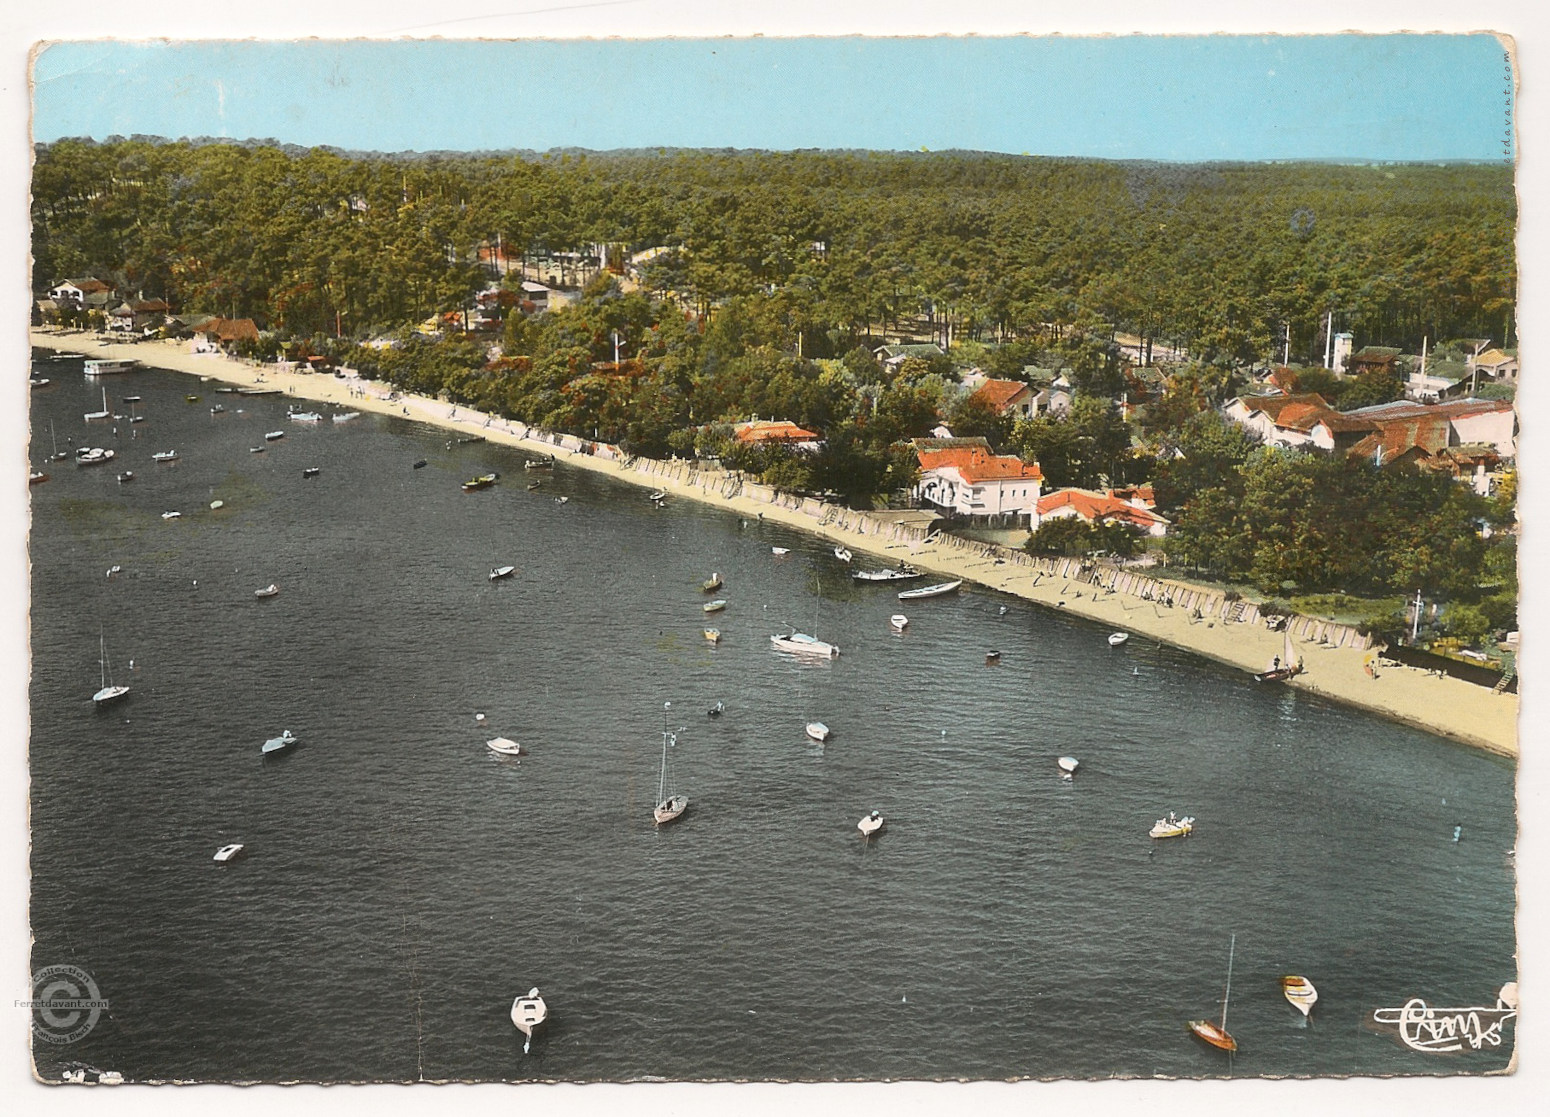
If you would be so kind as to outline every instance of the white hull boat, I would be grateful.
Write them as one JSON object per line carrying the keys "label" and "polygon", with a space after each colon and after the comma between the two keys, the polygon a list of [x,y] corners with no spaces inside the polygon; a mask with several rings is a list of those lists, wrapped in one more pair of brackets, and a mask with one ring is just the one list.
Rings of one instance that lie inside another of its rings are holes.
{"label": "white hull boat", "polygon": [[180,511],[168,511],[163,513],[161,517],[164,521],[171,520],[180,519],[182,515]]}
{"label": "white hull boat", "polygon": [[91,447],[93,448],[83,448],[77,452],[75,460],[77,465],[81,467],[105,464],[113,460],[117,454],[111,449]]}
{"label": "white hull boat", "polygon": [[270,584],[270,585],[254,591],[255,598],[269,598],[277,595],[279,591],[276,584]]}
{"label": "white hull boat", "polygon": [[858,823],[858,829],[864,837],[870,837],[879,833],[886,827],[886,821],[879,811],[874,810]]}
{"label": "white hull boat", "polygon": [[510,565],[504,565],[494,568],[492,568],[489,575],[489,580],[494,581],[510,577],[515,571],[515,567]]}
{"label": "white hull boat", "polygon": [[771,635],[772,646],[778,650],[797,655],[834,658],[840,654],[840,649],[836,646],[804,633],[792,633],[788,635]]}
{"label": "white hull boat", "polygon": [[773,555],[778,556],[789,554],[789,548],[779,547],[773,547],[772,545],[771,551]]}
{"label": "white hull boat", "polygon": [[541,996],[538,988],[534,987],[524,996],[519,996],[514,1000],[511,1011],[511,1018],[514,1025],[525,1037],[523,1052],[528,1053],[533,1035],[547,1021],[547,1006]]}
{"label": "white hull boat", "polygon": [[1187,836],[1191,833],[1193,828],[1194,818],[1189,816],[1177,819],[1171,811],[1168,817],[1157,820],[1148,835],[1155,839],[1163,839],[1176,837]]}
{"label": "white hull boat", "polygon": [[1068,779],[1071,777],[1079,767],[1079,762],[1076,758],[1068,756],[1062,756],[1056,761],[1059,767]]}
{"label": "white hull boat", "polygon": [[343,423],[359,417],[360,412],[347,412],[333,415],[330,420],[335,423]]}
{"label": "white hull boat", "polygon": [[925,572],[906,565],[890,570],[866,571],[857,571],[852,574],[853,580],[871,582],[883,582],[918,579],[925,576]]}
{"label": "white hull boat", "polygon": [[902,591],[897,595],[899,600],[914,600],[941,596],[956,591],[962,584],[962,579],[933,585],[914,590]]}
{"label": "white hull boat", "polygon": [[130,359],[88,359],[83,364],[83,371],[86,376],[93,377],[114,374],[125,373],[136,367],[137,361]]}
{"label": "white hull boat", "polygon": [[504,737],[497,737],[486,742],[488,748],[492,751],[502,755],[513,756],[520,756],[525,754],[519,743]]}
{"label": "white hull boat", "polygon": [[903,614],[896,614],[890,617],[890,626],[897,632],[902,632],[909,623],[907,616]]}
{"label": "white hull boat", "polygon": [[100,635],[100,689],[92,695],[94,704],[99,707],[127,695],[131,689],[125,685],[116,685],[112,683],[111,673],[107,667],[107,659],[105,649],[105,638]]}
{"label": "white hull boat", "polygon": [[222,847],[216,852],[213,859],[218,863],[227,863],[236,859],[244,853],[245,847],[242,843],[233,843]]}
{"label": "white hull boat", "polygon": [[266,441],[275,441],[285,437],[285,431],[273,431],[265,433],[264,437]]}
{"label": "white hull boat", "polygon": [[1108,638],[1108,642],[1111,647],[1117,647],[1123,645],[1129,638],[1129,634],[1125,632],[1114,632]]}
{"label": "white hull boat", "polygon": [[833,552],[836,558],[843,562],[851,562],[853,557],[852,553],[849,549],[842,547],[836,547]]}
{"label": "white hull boat", "polygon": [[676,736],[668,730],[667,712],[671,707],[671,703],[664,703],[663,749],[659,782],[658,802],[653,812],[654,823],[659,826],[673,822],[683,814],[689,804],[687,796],[670,791],[668,776],[668,759],[670,747],[676,743]]}
{"label": "white hull boat", "polygon": [[286,729],[280,736],[266,740],[260,751],[265,755],[281,751],[299,742],[299,738]]}
{"label": "white hull boat", "polygon": [[1308,1016],[1318,999],[1318,993],[1312,982],[1305,977],[1297,975],[1287,975],[1280,979],[1282,990],[1285,997],[1304,1017]]}
{"label": "white hull boat", "polygon": [[322,415],[318,413],[310,412],[291,412],[287,417],[293,421],[304,423],[317,423],[321,421]]}
{"label": "white hull boat", "polygon": [[178,461],[179,455],[177,451],[173,450],[164,452],[154,453],[152,456],[152,460],[159,463]]}
{"label": "white hull boat", "polygon": [[830,728],[824,723],[820,721],[811,721],[805,725],[806,736],[814,740],[820,742],[826,741],[830,734]]}

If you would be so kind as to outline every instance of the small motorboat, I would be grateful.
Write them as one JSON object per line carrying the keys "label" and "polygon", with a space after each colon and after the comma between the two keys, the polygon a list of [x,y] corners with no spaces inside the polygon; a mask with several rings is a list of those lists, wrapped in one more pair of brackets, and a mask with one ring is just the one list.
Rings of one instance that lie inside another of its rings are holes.
{"label": "small motorboat", "polygon": [[264,435],[265,441],[276,441],[285,437],[287,433],[282,430],[268,432]]}
{"label": "small motorboat", "polygon": [[489,576],[489,581],[494,581],[510,577],[515,571],[515,567],[511,565],[503,565],[491,569]]}
{"label": "small motorboat", "polygon": [[1307,978],[1299,975],[1286,975],[1279,980],[1285,998],[1307,1018],[1318,998],[1317,990]]}
{"label": "small motorboat", "polygon": [[567,504],[570,498],[566,496],[555,497],[555,503],[558,505],[562,505]]}
{"label": "small motorboat", "polygon": [[265,453],[266,448],[262,446],[258,446],[256,447],[250,447],[249,452],[254,454]]}
{"label": "small motorboat", "polygon": [[134,475],[133,471],[125,471],[118,474],[117,479],[119,483],[126,483],[134,480]]}
{"label": "small motorboat", "polygon": [[771,553],[776,556],[782,556],[789,553],[789,548],[771,546]]}
{"label": "small motorboat", "polygon": [[48,473],[41,471],[33,471],[29,473],[29,484],[36,484],[48,481],[51,477]]}
{"label": "small motorboat", "polygon": [[181,511],[167,511],[162,514],[161,518],[164,520],[172,520],[181,518]]}
{"label": "small motorboat", "polygon": [[225,411],[224,406],[218,404],[211,407],[210,412],[212,416],[224,413]]}
{"label": "small motorboat", "polygon": [[178,461],[179,455],[175,449],[163,452],[155,453],[152,456],[152,460],[159,463]]}
{"label": "small motorboat", "polygon": [[702,582],[701,587],[702,591],[707,592],[713,592],[723,586],[723,581],[719,573],[713,573],[709,578]]}
{"label": "small motorboat", "polygon": [[1129,640],[1129,634],[1126,632],[1116,632],[1109,635],[1107,639],[1108,643],[1111,647],[1117,647],[1122,645]]}
{"label": "small motorboat", "polygon": [[993,665],[999,664],[1001,657],[1001,652],[993,650],[986,652],[986,665]]}
{"label": "small motorboat", "polygon": [[667,495],[664,490],[657,490],[647,495],[647,499],[653,503],[665,500]]}
{"label": "small motorboat", "polygon": [[928,586],[913,590],[902,591],[897,595],[899,600],[910,600],[921,599],[944,595],[956,591],[962,584],[962,579]]}
{"label": "small motorboat", "polygon": [[355,411],[334,414],[330,420],[335,423],[342,423],[347,422],[358,417],[360,413]]}
{"label": "small motorboat", "polygon": [[304,478],[310,478],[318,476],[321,472],[320,467],[307,467],[303,469],[302,474]]}
{"label": "small motorboat", "polygon": [[504,737],[497,737],[486,742],[488,748],[492,751],[502,755],[515,756],[524,755],[524,751],[519,743]]}
{"label": "small motorboat", "polygon": [[478,491],[492,486],[498,479],[498,474],[491,473],[473,478],[463,483],[461,488],[465,492]]}
{"label": "small motorboat", "polygon": [[918,579],[925,576],[925,572],[906,564],[901,563],[897,568],[872,571],[856,571],[852,573],[852,580],[870,582],[881,582]]}
{"label": "small motorboat", "polygon": [[277,595],[279,591],[277,585],[271,584],[263,588],[254,591],[255,598],[269,598]]}
{"label": "small motorboat", "polygon": [[413,463],[412,468],[415,469],[419,469],[423,468],[428,464],[426,459],[419,459]]}
{"label": "small motorboat", "polygon": [[903,614],[895,614],[890,617],[889,624],[896,632],[902,632],[909,622],[907,616]]}
{"label": "small motorboat", "polygon": [[851,562],[854,554],[848,549],[841,546],[835,547],[833,552],[836,558],[843,562]]}
{"label": "small motorboat", "polygon": [[724,702],[719,701],[707,710],[707,716],[714,717],[718,717],[724,712],[725,708]]}
{"label": "small motorboat", "polygon": [[836,658],[841,652],[837,646],[805,633],[795,632],[787,635],[771,635],[772,646],[778,650],[797,655]]}
{"label": "small motorboat", "polygon": [[195,394],[189,394],[185,396],[185,401],[188,403],[196,403],[200,401],[201,397]]}
{"label": "small motorboat", "polygon": [[107,569],[105,576],[110,579],[122,572],[122,567],[120,564],[116,564]]}
{"label": "small motorboat", "polygon": [[511,1011],[511,1019],[516,1028],[526,1037],[523,1049],[524,1053],[528,1052],[534,1033],[547,1021],[547,1007],[539,992],[538,987],[534,987],[524,996],[519,996],[514,1000]]}
{"label": "small motorboat", "polygon": [[997,614],[999,616],[1003,616],[1008,613],[1009,609],[1007,605],[1003,604],[998,607]]}
{"label": "small motorboat", "polygon": [[702,607],[703,612],[708,613],[720,612],[726,608],[728,603],[725,599],[718,599],[705,603]]}
{"label": "small motorboat", "polygon": [[76,452],[75,460],[77,465],[81,467],[103,464],[113,460],[116,456],[116,452],[112,449],[91,447],[83,447]]}
{"label": "small motorboat", "polygon": [[550,457],[533,460],[528,461],[524,463],[524,469],[531,470],[549,469],[553,467],[555,463],[555,459],[551,455]]}
{"label": "small motorboat", "polygon": [[703,634],[706,640],[712,643],[718,643],[721,635],[719,628],[708,628],[703,629]]}
{"label": "small motorboat", "polygon": [[48,386],[51,382],[50,378],[29,378],[29,383],[30,387],[36,389]]}
{"label": "small motorboat", "polygon": [[220,848],[214,855],[214,861],[218,863],[227,863],[241,856],[246,849],[243,843],[231,843]]}
{"label": "small motorboat", "polygon": [[322,418],[321,413],[311,412],[290,412],[287,417],[293,421],[310,424],[320,422]]}
{"label": "small motorboat", "polygon": [[1155,839],[1162,839],[1187,836],[1191,833],[1195,819],[1189,815],[1178,819],[1171,811],[1167,817],[1158,819],[1149,832],[1149,836]]}
{"label": "small motorboat", "polygon": [[873,810],[858,823],[858,829],[864,837],[870,837],[879,833],[886,827],[886,821],[879,811]]}
{"label": "small motorboat", "polygon": [[224,507],[224,501],[218,499],[211,502],[209,506],[211,510],[218,510]]}
{"label": "small motorboat", "polygon": [[1063,756],[1057,759],[1057,764],[1067,778],[1070,778],[1079,767],[1079,762],[1076,758],[1069,756]]}
{"label": "small motorboat", "polygon": [[824,722],[814,720],[807,723],[805,727],[805,732],[807,736],[816,741],[823,742],[830,736],[831,730]]}
{"label": "small motorboat", "polygon": [[286,729],[279,736],[266,740],[262,746],[261,752],[266,755],[283,750],[299,742],[299,738]]}

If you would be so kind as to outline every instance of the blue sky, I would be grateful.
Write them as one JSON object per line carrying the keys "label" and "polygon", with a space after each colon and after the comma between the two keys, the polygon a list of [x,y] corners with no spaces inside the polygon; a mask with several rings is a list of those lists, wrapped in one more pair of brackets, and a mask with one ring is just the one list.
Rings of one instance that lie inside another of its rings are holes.
{"label": "blue sky", "polygon": [[795,148],[974,149],[1030,154],[1178,160],[1323,158],[1357,160],[1505,159],[1510,97],[1503,48],[1489,35],[1351,35],[1315,36],[1127,36],[1107,38],[883,38],[542,41],[59,43],[43,51],[35,64],[35,138],[142,134],[258,138],[368,150],[608,148],[646,146]]}

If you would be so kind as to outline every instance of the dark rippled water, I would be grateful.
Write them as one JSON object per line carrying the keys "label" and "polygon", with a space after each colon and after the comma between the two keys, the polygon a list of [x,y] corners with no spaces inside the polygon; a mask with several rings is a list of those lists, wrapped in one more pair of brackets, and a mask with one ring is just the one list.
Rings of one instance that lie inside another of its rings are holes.
{"label": "dark rippled water", "polygon": [[[1095,626],[984,591],[910,604],[904,636],[886,623],[901,607],[887,587],[857,586],[820,541],[682,501],[656,511],[637,490],[561,467],[531,492],[516,452],[379,416],[309,428],[284,420],[286,400],[215,395],[216,384],[149,370],[107,380],[111,399],[138,393],[145,423],[95,429],[122,461],[94,470],[59,462],[32,492],[32,915],[35,967],[65,961],[89,970],[112,1007],[88,1037],[68,1047],[37,1046],[43,1075],[78,1059],[141,1079],[853,1079],[1461,1073],[1504,1067],[1507,1048],[1448,1058],[1413,1053],[1365,1024],[1377,1006],[1489,1004],[1514,973],[1511,764],[1135,639],[1113,651]],[[56,438],[81,443],[101,391],[70,362],[48,362],[55,386],[32,394],[35,469]],[[692,807],[676,826],[653,828],[664,702],[671,702],[675,774]],[[1241,1047],[1233,1062],[1185,1034],[1186,1019],[1218,1014],[1232,933],[1237,941],[1229,1024]],[[512,996],[535,984],[550,1003],[552,1024],[526,1057],[507,1016]],[[837,662],[805,665],[771,651],[768,636],[787,622],[841,644]],[[716,570],[726,579],[719,647],[704,643],[699,582]],[[1279,994],[1281,973],[1309,975],[1322,996],[1307,1027]],[[128,699],[96,711],[99,629]],[[1199,817],[1194,838],[1152,843],[1146,830],[1169,809]],[[259,744],[288,727],[304,739],[289,756],[261,761]],[[855,822],[874,806],[890,818],[885,836],[863,844]],[[482,742],[502,733],[532,750],[519,763],[490,754]],[[504,475],[495,489],[464,495],[458,482],[489,470]],[[217,867],[211,854],[231,840],[248,844],[247,860]],[[1063,783],[1053,761],[1068,752],[1083,761],[1075,781]],[[811,717],[834,728],[823,747],[802,734]],[[150,453],[175,447],[178,464],[153,466]],[[517,576],[492,585],[488,569],[505,562]]]}

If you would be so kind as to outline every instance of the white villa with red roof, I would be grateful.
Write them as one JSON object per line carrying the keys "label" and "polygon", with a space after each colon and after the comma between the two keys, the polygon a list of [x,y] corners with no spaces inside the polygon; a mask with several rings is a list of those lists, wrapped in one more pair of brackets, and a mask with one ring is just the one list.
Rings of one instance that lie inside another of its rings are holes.
{"label": "white villa with red roof", "polygon": [[942,448],[916,447],[921,474],[913,492],[921,500],[959,515],[974,516],[1032,515],[1039,499],[1042,476],[1038,463],[1024,463],[1019,457],[993,455],[986,445],[960,445]]}

